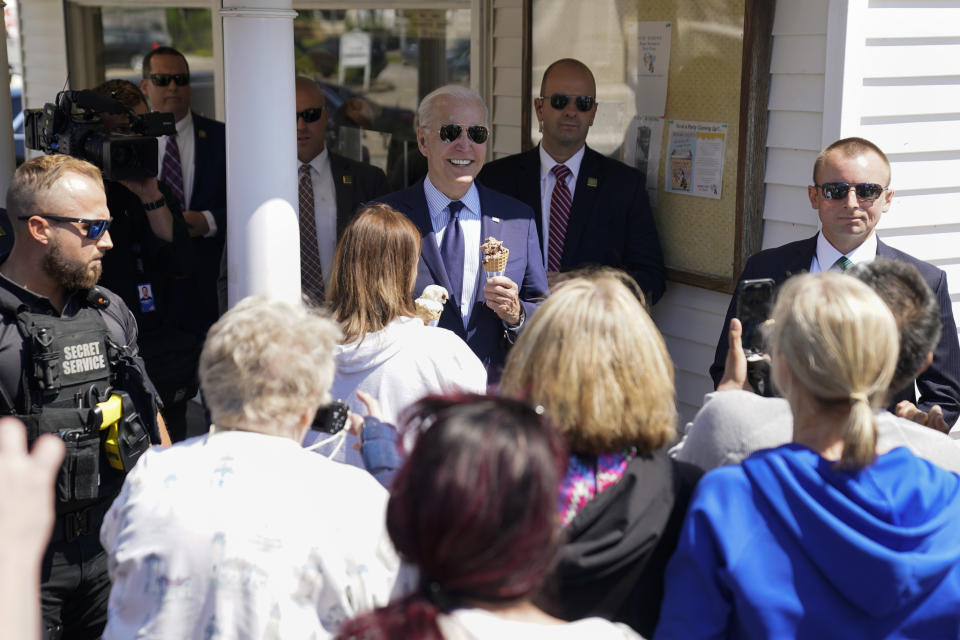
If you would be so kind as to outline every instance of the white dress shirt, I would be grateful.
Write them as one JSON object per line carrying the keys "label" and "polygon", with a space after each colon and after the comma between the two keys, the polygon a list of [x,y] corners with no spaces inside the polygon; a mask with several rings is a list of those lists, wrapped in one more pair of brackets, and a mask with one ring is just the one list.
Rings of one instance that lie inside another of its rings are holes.
{"label": "white dress shirt", "polygon": [[328,150],[325,147],[323,151],[306,164],[310,167],[310,173],[313,190],[314,213],[317,233],[318,247],[325,283],[329,284],[333,258],[337,241],[337,220],[336,197]]}
{"label": "white dress shirt", "polygon": [[818,273],[829,270],[840,271],[839,267],[834,266],[837,259],[844,255],[855,265],[872,262],[876,258],[877,246],[877,237],[875,232],[871,233],[869,237],[859,246],[848,254],[841,254],[825,237],[822,231],[818,234],[816,251],[810,266],[810,273]]}
{"label": "white dress shirt", "polygon": [[[559,163],[546,152],[541,143],[539,147],[540,163],[540,177],[542,217],[542,254],[545,268],[547,266],[549,241],[550,217],[550,209],[553,190],[557,180],[552,170],[553,166]],[[572,203],[580,168],[585,151],[585,144],[576,153],[563,163],[571,172],[566,178],[566,183],[569,189]]]}
{"label": "white dress shirt", "polygon": [[[467,193],[459,199],[464,205],[459,215],[464,241],[464,271],[460,291],[456,292],[464,324],[468,323],[473,301],[473,295],[478,285],[478,275],[480,270],[481,220],[480,199],[475,184],[471,184]],[[427,175],[424,181],[424,189],[432,225],[435,235],[438,249],[442,242],[443,235],[451,218],[448,206],[453,200],[438,190]],[[456,287],[456,282],[450,284]]]}
{"label": "white dress shirt", "polygon": [[[186,116],[176,123],[176,127],[184,193],[185,209],[190,209],[190,201],[193,192],[195,173],[195,142],[192,112],[188,111]],[[163,160],[170,136],[160,136],[158,140],[158,167],[162,173]],[[203,237],[214,237],[217,232],[217,225],[211,211],[201,211],[209,226],[209,230]]]}

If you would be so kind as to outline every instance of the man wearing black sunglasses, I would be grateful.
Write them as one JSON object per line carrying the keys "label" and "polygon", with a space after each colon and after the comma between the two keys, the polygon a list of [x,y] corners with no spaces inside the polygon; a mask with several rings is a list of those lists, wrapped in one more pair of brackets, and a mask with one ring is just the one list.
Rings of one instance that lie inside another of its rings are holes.
{"label": "man wearing black sunglasses", "polygon": [[[301,279],[302,294],[315,303],[323,305],[325,285],[329,282],[333,254],[339,238],[353,214],[365,203],[385,194],[389,190],[384,172],[377,167],[333,153],[326,147],[326,131],[330,116],[323,90],[317,82],[307,77],[297,76],[295,80],[295,113],[297,144],[298,198],[297,209],[300,217]],[[227,248],[223,253],[218,284],[219,305],[221,312],[227,311]]]}
{"label": "man wearing black sunglasses", "polygon": [[174,113],[177,135],[158,138],[158,153],[159,179],[172,188],[193,239],[198,260],[197,273],[200,294],[193,303],[195,312],[205,330],[220,316],[217,301],[217,285],[222,251],[226,236],[226,180],[225,129],[224,124],[191,111],[190,72],[186,58],[175,48],[163,46],[148,52],[143,60],[141,88],[149,100],[153,110]]}
{"label": "man wearing black sunglasses", "polygon": [[[851,137],[836,141],[821,151],[814,164],[813,183],[807,188],[809,203],[818,213],[821,231],[813,237],[762,251],[748,260],[740,279],[772,278],[778,286],[792,275],[803,272],[846,271],[851,265],[869,262],[880,256],[914,264],[936,295],[940,308],[942,332],[929,367],[916,377],[917,397],[913,383],[892,397],[889,409],[899,415],[944,431],[960,418],[960,348],[945,271],[891,247],[878,239],[875,229],[882,214],[889,210],[893,199],[890,164],[885,154],[873,143],[862,138]],[[728,349],[728,328],[737,306],[735,296],[730,303],[710,373],[716,386],[721,379]]]}
{"label": "man wearing black sunglasses", "polygon": [[[14,246],[0,264],[0,414],[17,416],[27,424],[31,443],[42,433],[56,433],[66,444],[66,457],[58,479],[56,518],[43,563],[42,604],[45,638],[100,638],[106,619],[110,586],[105,555],[97,538],[103,517],[120,488],[124,473],[107,464],[100,428],[104,416],[91,409],[109,393],[125,392],[132,397],[152,443],[170,443],[156,412],[157,395],[138,354],[136,321],[120,297],[97,285],[104,254],[113,246],[109,230],[111,221],[100,171],[94,165],[67,155],[57,154],[31,159],[16,170],[7,193],[8,214],[14,231]],[[130,405],[124,405],[124,415],[131,417]]]}
{"label": "man wearing black sunglasses", "polygon": [[[414,292],[417,297],[429,284],[440,284],[450,294],[439,321],[439,326],[453,331],[467,343],[487,368],[490,382],[499,380],[507,349],[525,322],[549,292],[532,211],[523,203],[475,183],[475,178],[484,164],[489,134],[488,113],[481,97],[469,88],[448,84],[425,96],[418,110],[417,142],[421,153],[427,158],[428,176],[409,188],[378,199],[408,216],[422,233],[422,246]],[[481,266],[480,242],[492,235],[510,251],[505,273],[488,278]]]}
{"label": "man wearing black sunglasses", "polygon": [[337,241],[350,218],[364,203],[388,192],[386,176],[379,168],[332,153],[324,145],[329,116],[324,93],[315,81],[302,76],[296,78],[296,117],[299,195],[299,214],[314,217],[313,226],[301,224],[301,233],[313,231],[312,243],[317,244],[317,254],[312,254],[312,247],[301,255],[302,284],[305,294],[322,300],[322,291],[311,283],[311,275],[307,273],[310,260],[318,259],[324,279],[329,278],[330,268]]}
{"label": "man wearing black sunglasses", "polygon": [[536,212],[546,269],[552,280],[557,278],[556,273],[591,264],[600,264],[625,270],[637,281],[651,306],[662,296],[665,286],[665,273],[661,248],[641,173],[622,163],[602,155],[586,145],[586,137],[597,113],[596,85],[593,75],[583,63],[572,59],[561,59],[550,65],[544,73],[539,96],[534,102],[543,137],[539,145],[532,150],[497,160],[486,166],[478,178],[480,182],[526,203]]}

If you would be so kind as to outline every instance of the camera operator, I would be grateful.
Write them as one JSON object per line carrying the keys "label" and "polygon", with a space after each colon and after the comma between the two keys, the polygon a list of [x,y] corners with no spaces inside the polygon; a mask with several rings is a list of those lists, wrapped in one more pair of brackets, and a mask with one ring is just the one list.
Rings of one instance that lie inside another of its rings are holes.
{"label": "camera operator", "polygon": [[[196,314],[191,312],[188,301],[196,298],[195,255],[189,232],[178,203],[167,185],[154,177],[116,181],[105,179],[106,201],[113,220],[110,232],[115,246],[104,258],[101,284],[119,295],[133,312],[138,324],[140,352],[163,403],[162,413],[173,442],[186,439],[186,403],[198,392],[197,364],[202,343],[203,328]],[[136,85],[125,80],[110,80],[93,89],[97,93],[118,101],[138,115],[146,114],[148,110],[145,98]],[[124,114],[101,114],[101,123],[110,134],[132,134],[129,117]]]}
{"label": "camera operator", "polygon": [[[18,416],[26,425],[31,444],[43,433],[56,433],[65,442],[66,456],[57,479],[56,520],[42,565],[41,580],[43,620],[47,638],[98,638],[105,624],[109,589],[105,555],[97,539],[103,516],[121,486],[125,474],[149,443],[170,443],[156,410],[156,395],[137,352],[137,325],[123,301],[110,291],[96,287],[105,253],[111,248],[110,222],[100,170],[88,162],[61,153],[28,160],[14,174],[7,195],[8,214],[14,231],[14,247],[0,265],[0,413]],[[107,406],[124,408],[108,419]]]}

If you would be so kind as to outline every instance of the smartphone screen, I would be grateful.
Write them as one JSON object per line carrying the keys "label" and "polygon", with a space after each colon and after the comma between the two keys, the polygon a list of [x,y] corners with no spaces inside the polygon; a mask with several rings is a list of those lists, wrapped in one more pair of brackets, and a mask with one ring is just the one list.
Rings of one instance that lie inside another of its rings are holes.
{"label": "smartphone screen", "polygon": [[770,316],[772,308],[774,293],[774,281],[770,278],[745,280],[740,283],[737,306],[737,316],[743,327],[742,342],[746,355],[757,354],[764,352],[764,337],[760,327]]}

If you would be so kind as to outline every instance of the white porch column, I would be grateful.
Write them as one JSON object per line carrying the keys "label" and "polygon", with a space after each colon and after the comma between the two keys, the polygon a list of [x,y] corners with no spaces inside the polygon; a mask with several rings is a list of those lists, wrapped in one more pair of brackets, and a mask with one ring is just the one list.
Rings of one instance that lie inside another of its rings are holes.
{"label": "white porch column", "polygon": [[289,302],[301,301],[299,242],[296,157],[293,20],[296,15],[290,0],[224,0],[224,8],[219,12],[223,20],[228,222],[227,246],[228,266],[228,296],[230,307],[247,295],[263,295]]}

